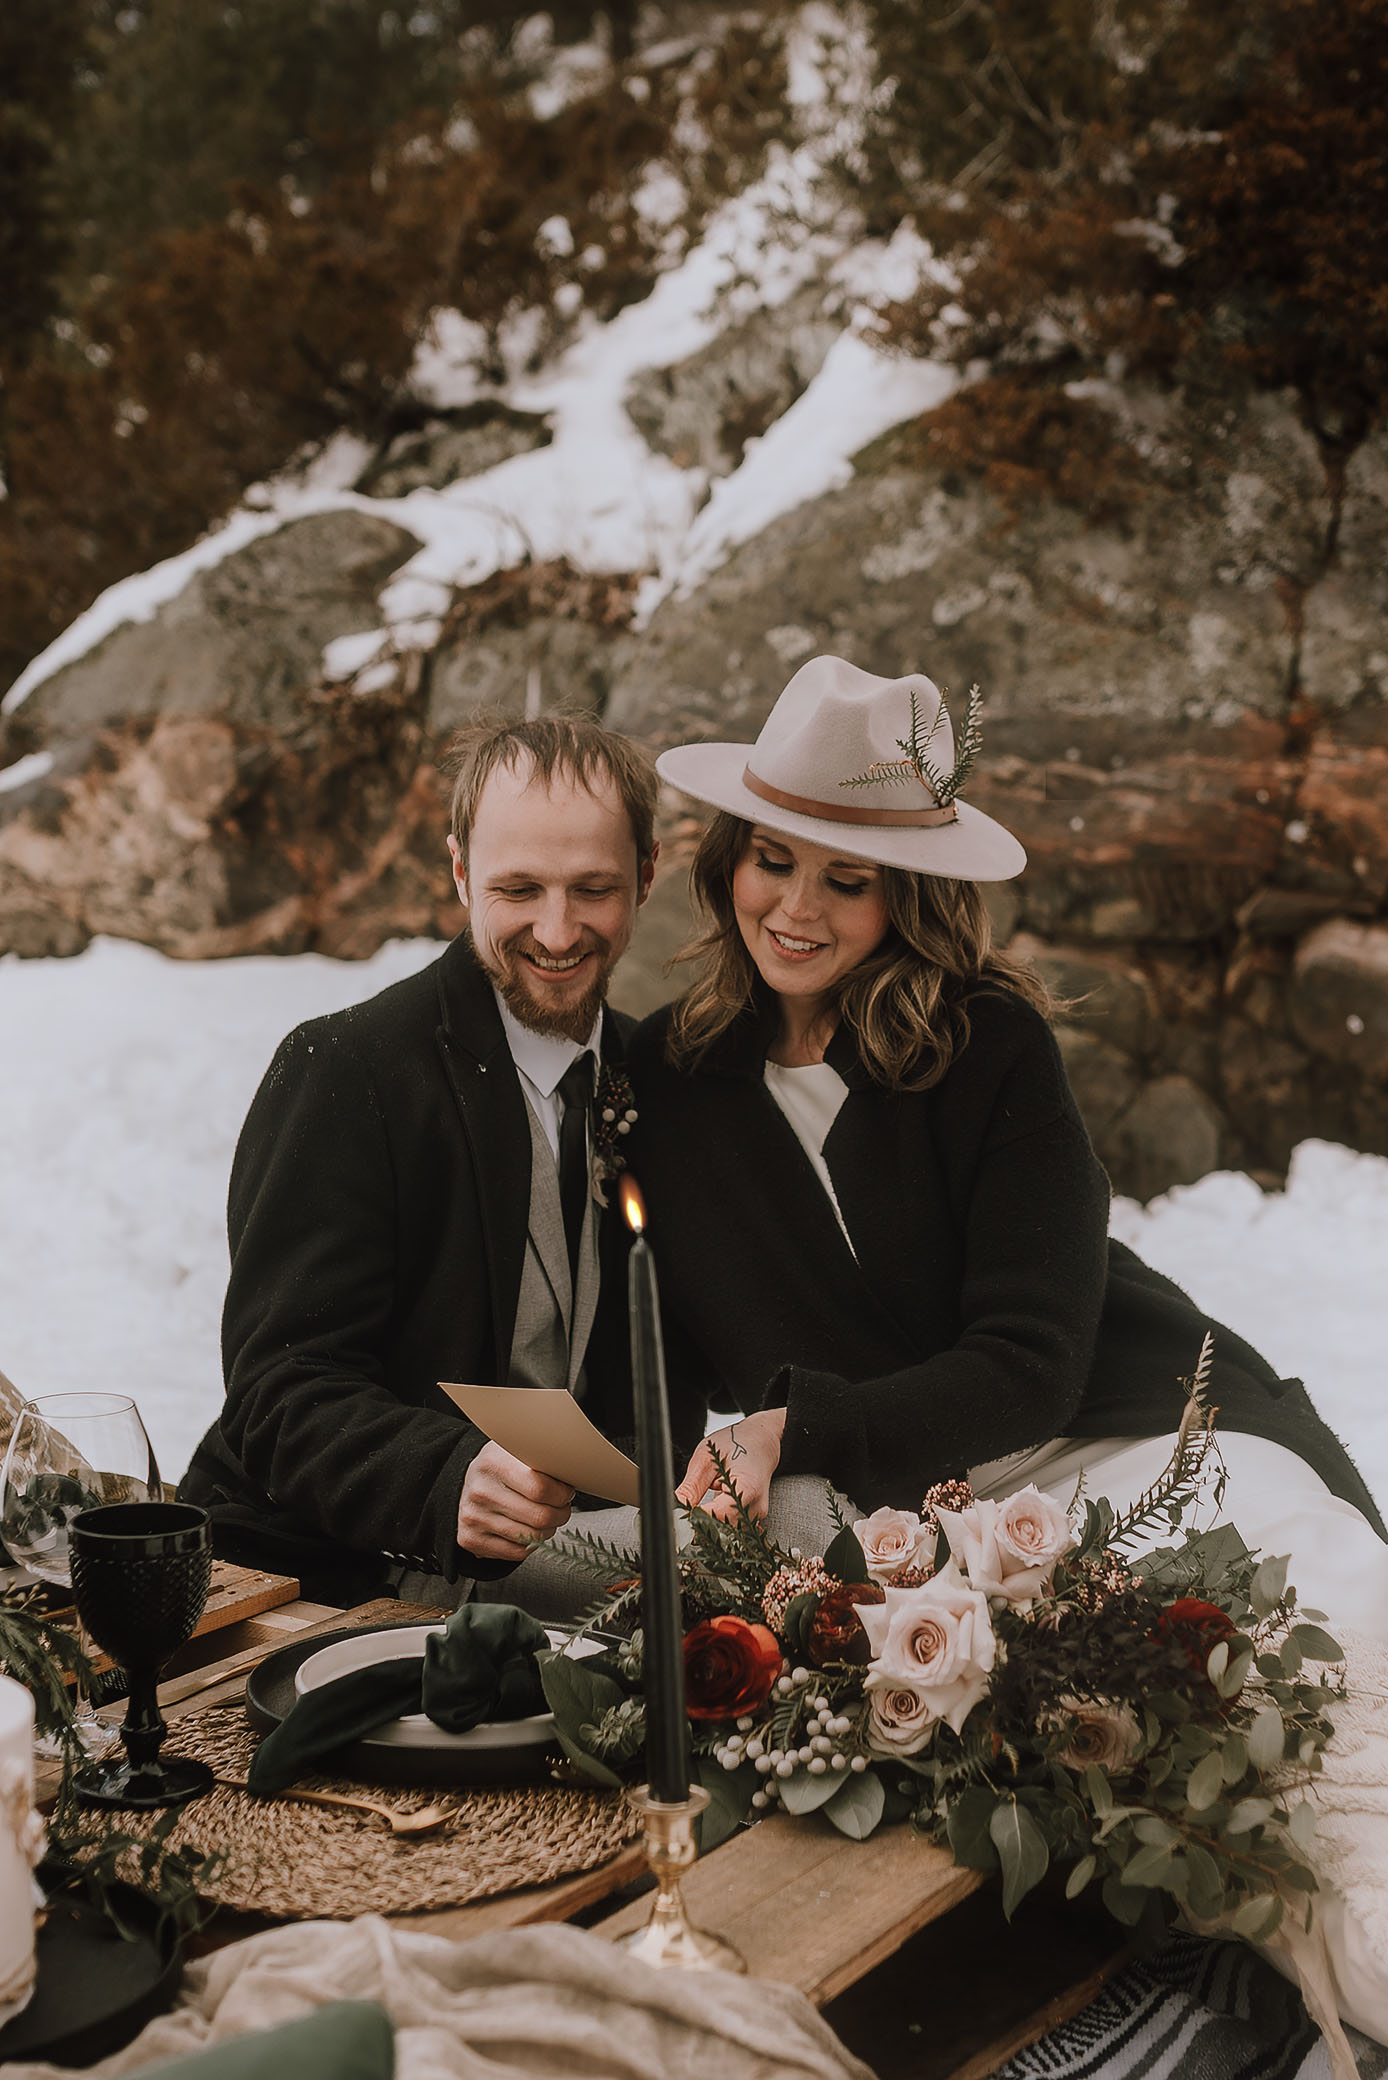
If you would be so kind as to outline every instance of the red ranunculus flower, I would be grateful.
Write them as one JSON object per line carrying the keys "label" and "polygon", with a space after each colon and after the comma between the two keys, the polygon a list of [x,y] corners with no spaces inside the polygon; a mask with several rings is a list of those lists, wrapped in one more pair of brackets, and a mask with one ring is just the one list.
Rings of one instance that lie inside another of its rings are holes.
{"label": "red ranunculus flower", "polygon": [[1154,1627],[1154,1635],[1178,1647],[1194,1673],[1206,1677],[1208,1656],[1215,1645],[1231,1637],[1236,1630],[1234,1623],[1222,1609],[1202,1599],[1187,1597],[1176,1600],[1164,1611]]}
{"label": "red ranunculus flower", "polygon": [[871,1646],[867,1634],[854,1610],[854,1605],[879,1604],[885,1600],[884,1587],[875,1583],[838,1584],[825,1593],[811,1619],[805,1634],[805,1658],[813,1667],[822,1668],[836,1661],[864,1667],[871,1657]]}
{"label": "red ranunculus flower", "polygon": [[783,1663],[780,1645],[768,1627],[726,1614],[699,1623],[686,1634],[683,1647],[687,1713],[691,1718],[721,1720],[753,1712],[766,1702]]}

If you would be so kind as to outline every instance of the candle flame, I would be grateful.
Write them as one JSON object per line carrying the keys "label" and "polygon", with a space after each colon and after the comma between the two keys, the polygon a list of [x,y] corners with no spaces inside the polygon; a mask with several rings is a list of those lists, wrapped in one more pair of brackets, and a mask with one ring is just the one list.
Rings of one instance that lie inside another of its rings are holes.
{"label": "candle flame", "polygon": [[629,1173],[623,1172],[618,1183],[618,1195],[623,1216],[632,1232],[639,1235],[644,1232],[646,1217],[644,1202],[639,1189]]}

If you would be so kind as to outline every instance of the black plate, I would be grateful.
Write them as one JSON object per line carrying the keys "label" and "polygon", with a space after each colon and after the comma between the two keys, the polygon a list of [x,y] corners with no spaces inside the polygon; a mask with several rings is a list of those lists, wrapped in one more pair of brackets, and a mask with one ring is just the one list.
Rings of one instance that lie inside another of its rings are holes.
{"label": "black plate", "polygon": [[[562,1755],[557,1739],[547,1746],[517,1749],[500,1739],[494,1749],[480,1747],[398,1748],[358,1741],[342,1748],[332,1759],[334,1768],[364,1781],[403,1785],[456,1786],[518,1786],[550,1782],[551,1767]],[[330,1645],[378,1631],[430,1630],[439,1620],[421,1621],[417,1628],[389,1623],[365,1627],[350,1627],[290,1643],[265,1658],[248,1677],[245,1694],[246,1715],[251,1725],[263,1734],[278,1725],[297,1701],[294,1679],[299,1666],[313,1654]]]}
{"label": "black plate", "polygon": [[86,2066],[125,2047],[152,2017],[172,2004],[181,1971],[181,1944],[171,1921],[161,1926],[154,1903],[130,1885],[113,1886],[113,1899],[131,1938],[124,1939],[100,1910],[79,1894],[61,1894],[52,1903],[37,1938],[37,1975],[34,1993],[27,2007],[0,2031],[0,2063],[42,2060],[69,2066]]}

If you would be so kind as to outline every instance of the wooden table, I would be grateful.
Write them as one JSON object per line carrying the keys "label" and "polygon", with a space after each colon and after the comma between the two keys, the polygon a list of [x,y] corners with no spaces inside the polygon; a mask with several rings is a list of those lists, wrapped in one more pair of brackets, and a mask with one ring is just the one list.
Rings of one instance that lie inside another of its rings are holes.
{"label": "wooden table", "polygon": [[[999,1985],[981,1994],[958,1981],[970,1964],[953,1961],[943,1982],[927,1944],[938,1935],[945,1954],[962,1905],[986,1883],[978,1873],[956,1867],[948,1853],[923,1842],[905,1826],[883,1829],[863,1843],[846,1839],[819,1816],[796,1820],[774,1815],[738,1834],[696,1864],[683,1885],[692,1920],[735,1943],[752,1974],[797,1986],[851,2042],[849,1995],[871,1973],[875,1989],[889,1960],[900,1953],[906,1988],[945,1984],[961,2017],[976,2010],[979,2020],[955,2036],[966,2055],[942,2066],[911,2041],[908,2070],[923,2080],[977,2080],[1084,2005],[1125,1955],[1114,1932],[1071,1948],[1055,1966],[1065,1984],[1042,1978],[1035,2006],[999,1998]],[[598,1934],[614,1938],[645,1923],[650,1903],[627,1890],[646,1873],[642,1849],[632,1844],[596,1870],[455,1908],[396,1918],[403,1924],[453,1938],[579,1916]],[[407,1623],[441,1614],[387,1598],[342,1611],[295,1598],[238,1626],[235,1639],[211,1634],[202,1646],[228,1645],[228,1651],[161,1687],[161,1707],[170,1722],[242,1691],[248,1671],[279,1645],[353,1625]],[[987,1934],[966,1940],[965,1951],[983,1950],[995,1983],[1000,1968],[1015,1979],[1008,1950],[1035,1951],[1034,1934],[1010,1945],[998,1901],[984,1895]],[[225,1912],[213,1924],[213,1941],[231,1941],[262,1922]],[[876,2040],[852,2047],[889,2080]],[[864,2036],[871,2035],[880,2018],[872,2000],[858,2003]]]}

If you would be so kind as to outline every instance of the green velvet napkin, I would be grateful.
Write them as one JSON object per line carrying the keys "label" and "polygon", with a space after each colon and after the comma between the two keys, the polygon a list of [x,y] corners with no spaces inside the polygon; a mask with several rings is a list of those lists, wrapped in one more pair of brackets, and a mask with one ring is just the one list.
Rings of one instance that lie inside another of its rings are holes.
{"label": "green velvet napkin", "polygon": [[130,2080],[282,2080],[291,2073],[295,2080],[394,2080],[394,2030],[386,2011],[372,2001],[341,2001],[325,2005],[310,2014],[270,2030],[255,2031],[145,2069]]}
{"label": "green velvet napkin", "polygon": [[338,1749],[358,1740],[399,1716],[422,1711],[444,1731],[461,1734],[486,1721],[517,1719],[547,1710],[535,1655],[549,1646],[545,1628],[527,1614],[509,1605],[466,1603],[453,1613],[442,1632],[427,1637],[423,1659],[388,1660],[350,1673],[306,1693],[259,1745],[248,1772],[248,1788],[258,1796],[273,1796]]}

